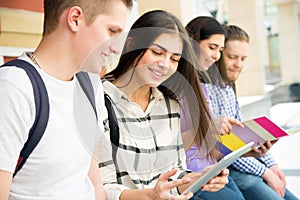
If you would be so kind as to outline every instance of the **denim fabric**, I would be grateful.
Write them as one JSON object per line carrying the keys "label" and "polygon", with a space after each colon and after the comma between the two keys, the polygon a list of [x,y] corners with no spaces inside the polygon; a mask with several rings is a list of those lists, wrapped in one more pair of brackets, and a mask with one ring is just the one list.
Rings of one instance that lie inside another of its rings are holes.
{"label": "denim fabric", "polygon": [[247,200],[299,200],[298,198],[293,195],[290,191],[286,189],[286,192],[284,198],[281,197],[270,187],[268,185],[260,176],[257,176],[240,172],[231,168],[230,169],[230,174],[231,176],[234,180],[242,193]]}
{"label": "denim fabric", "polygon": [[195,200],[220,200],[218,199],[227,200],[243,200],[245,199],[232,178],[229,175],[228,180],[229,178],[229,183],[223,188],[220,190],[216,192],[212,192],[204,191],[200,190],[194,194],[194,196],[190,199]]}

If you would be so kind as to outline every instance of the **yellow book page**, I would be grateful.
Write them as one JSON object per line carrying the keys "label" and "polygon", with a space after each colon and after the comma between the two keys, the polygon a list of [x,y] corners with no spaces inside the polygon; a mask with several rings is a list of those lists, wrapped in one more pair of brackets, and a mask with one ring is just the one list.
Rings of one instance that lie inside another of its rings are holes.
{"label": "yellow book page", "polygon": [[234,151],[247,144],[243,141],[233,133],[229,133],[231,134],[226,134],[221,136],[218,138],[219,142],[220,142],[225,146],[232,151]]}

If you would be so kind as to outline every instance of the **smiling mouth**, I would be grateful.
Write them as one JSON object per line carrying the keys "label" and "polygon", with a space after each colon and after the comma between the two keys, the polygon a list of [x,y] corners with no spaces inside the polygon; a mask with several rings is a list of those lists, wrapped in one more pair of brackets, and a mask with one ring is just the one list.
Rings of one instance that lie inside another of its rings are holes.
{"label": "smiling mouth", "polygon": [[100,55],[104,58],[110,57],[109,56],[109,54],[103,52],[102,51]]}
{"label": "smiling mouth", "polygon": [[155,70],[151,69],[150,70],[154,76],[158,78],[161,78],[165,75]]}
{"label": "smiling mouth", "polygon": [[241,71],[237,70],[231,70],[231,73],[239,73]]}

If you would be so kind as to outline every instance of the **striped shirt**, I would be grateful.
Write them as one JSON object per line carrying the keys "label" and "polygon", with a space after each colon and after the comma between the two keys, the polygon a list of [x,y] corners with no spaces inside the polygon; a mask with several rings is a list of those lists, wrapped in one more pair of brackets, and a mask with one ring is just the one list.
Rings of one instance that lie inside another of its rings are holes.
{"label": "striped shirt", "polygon": [[[153,87],[149,105],[144,112],[139,105],[133,102],[120,90],[108,81],[104,81],[103,84],[105,93],[108,94],[111,99],[118,123],[120,136],[115,164],[112,159],[112,148],[110,141],[107,111],[102,112],[101,119],[105,119],[104,124],[106,130],[96,147],[98,148],[100,163],[100,171],[108,199],[119,199],[119,196],[124,189],[134,189],[153,188],[156,184],[158,177],[163,173],[174,168],[179,168],[178,172],[171,178],[176,179],[180,177],[187,172],[186,167],[185,154],[181,137],[180,127],[179,104],[165,96],[157,89]],[[171,193],[177,194],[176,188]]]}
{"label": "striped shirt", "polygon": [[[211,111],[216,117],[225,116],[231,117],[236,119],[242,122],[242,116],[237,98],[231,85],[227,85],[223,88],[215,85],[207,84],[202,84],[203,87],[206,93],[208,101]],[[243,157],[236,160],[231,166],[237,170],[245,173],[249,173],[254,175],[261,176],[265,173],[266,167],[269,167],[277,163],[276,162],[269,152],[265,154],[265,155],[257,159],[253,157]]]}

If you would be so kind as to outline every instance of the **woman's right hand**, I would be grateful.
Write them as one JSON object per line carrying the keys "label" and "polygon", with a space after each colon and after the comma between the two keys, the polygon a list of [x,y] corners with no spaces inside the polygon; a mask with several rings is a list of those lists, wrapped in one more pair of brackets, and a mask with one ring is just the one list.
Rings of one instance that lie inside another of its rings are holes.
{"label": "woman's right hand", "polygon": [[171,181],[169,181],[169,178],[177,173],[177,169],[174,169],[162,174],[161,174],[155,186],[151,191],[149,194],[150,199],[157,200],[167,199],[170,200],[186,200],[192,197],[193,195],[193,193],[189,193],[185,195],[173,195],[170,193],[171,189],[175,188],[181,185],[187,184],[191,182],[191,179],[189,178],[184,178]]}
{"label": "woman's right hand", "polygon": [[220,117],[216,119],[215,118],[217,128],[218,128],[220,135],[222,135],[229,134],[232,130],[233,125],[238,125],[236,126],[244,127],[244,125],[239,121],[233,118],[227,116],[224,116]]}

